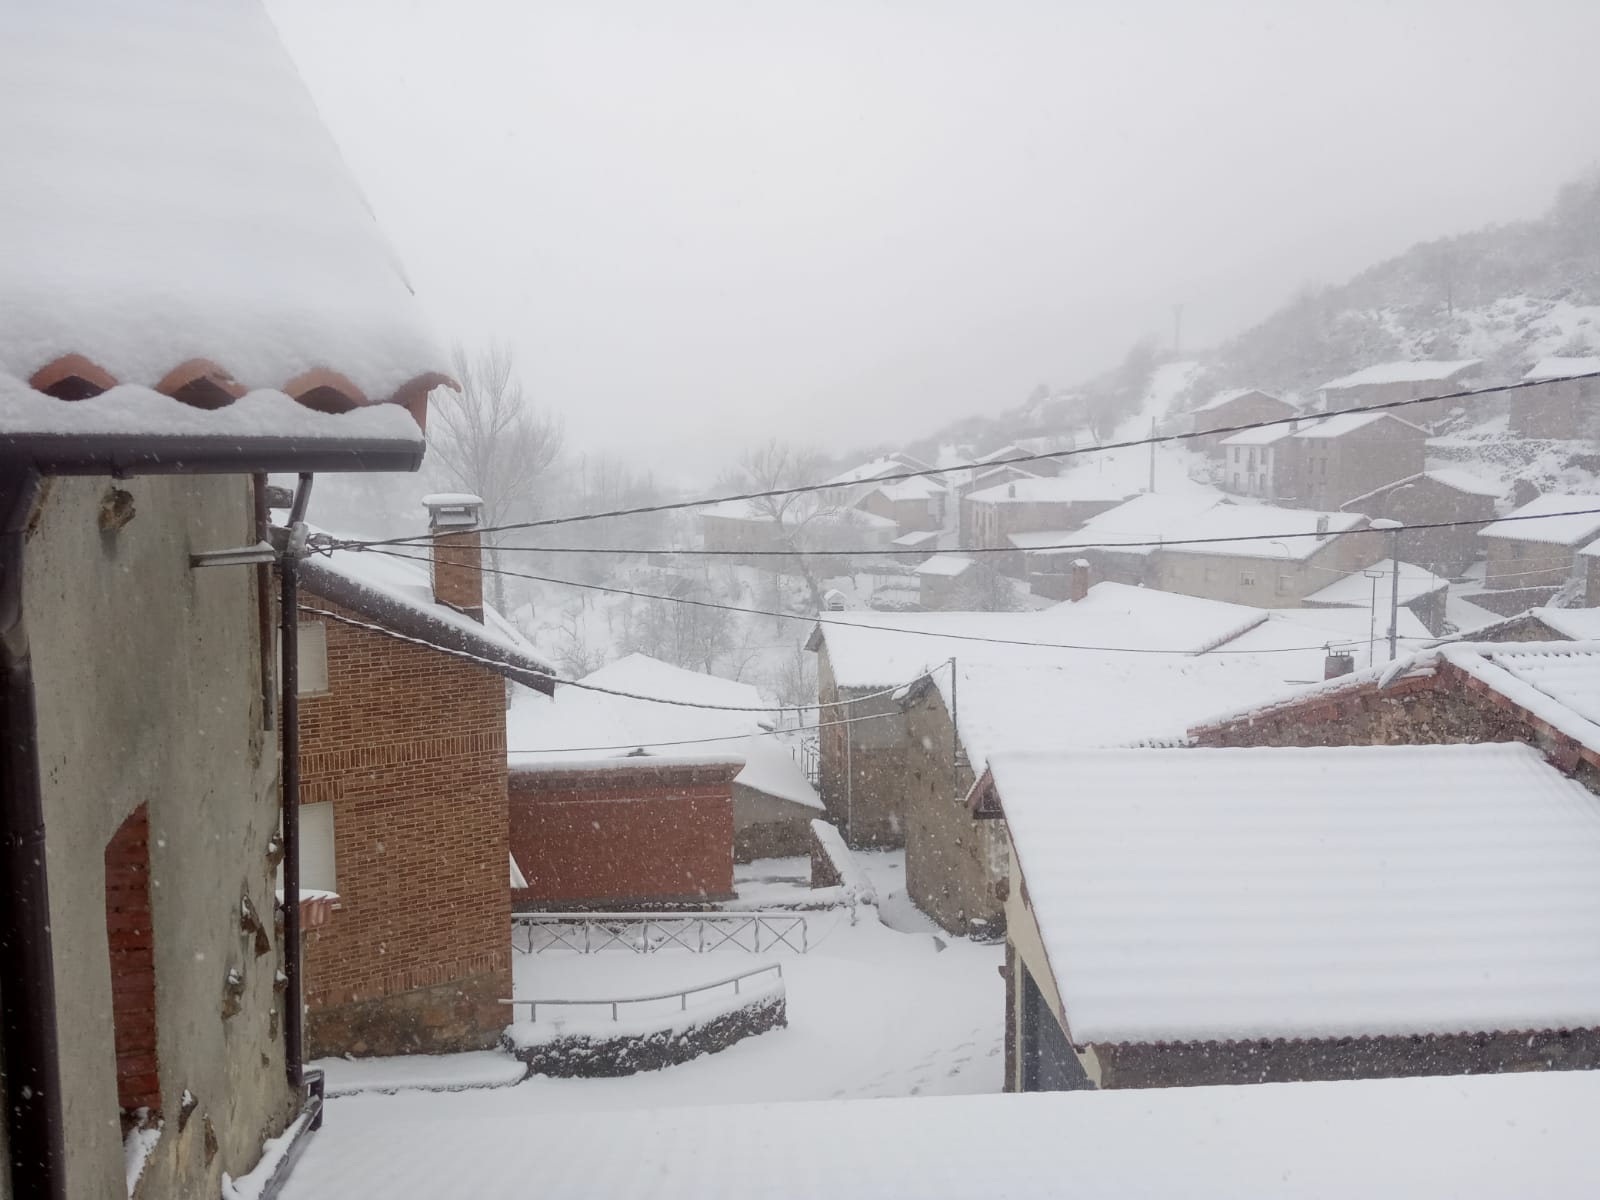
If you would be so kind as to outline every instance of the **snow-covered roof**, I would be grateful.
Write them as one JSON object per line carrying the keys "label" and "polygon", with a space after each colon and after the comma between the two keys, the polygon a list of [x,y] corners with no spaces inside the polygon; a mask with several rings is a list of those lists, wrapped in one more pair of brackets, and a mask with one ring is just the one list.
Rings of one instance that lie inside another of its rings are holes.
{"label": "snow-covered roof", "polygon": [[[1329,513],[1264,505],[1220,504],[1207,510],[1186,526],[1171,530],[1171,538],[1219,539],[1173,544],[1164,548],[1166,552],[1249,557],[1295,561],[1305,560],[1327,545],[1329,536],[1362,528],[1368,519],[1360,514],[1337,512]],[[1326,521],[1325,533],[1319,533],[1319,522]]]}
{"label": "snow-covered roof", "polygon": [[1577,640],[1589,641],[1600,640],[1600,608],[1570,608],[1536,607],[1530,610],[1531,615],[1559,634]]}
{"label": "snow-covered roof", "polygon": [[690,1104],[595,1112],[552,1087],[550,1101],[538,1111],[538,1137],[528,1137],[530,1103],[516,1089],[484,1093],[469,1119],[451,1121],[448,1147],[439,1144],[440,1119],[459,1097],[421,1094],[407,1101],[356,1103],[296,1166],[288,1197],[357,1196],[381,1187],[384,1200],[429,1200],[448,1195],[515,1196],[538,1178],[542,1200],[647,1194],[660,1200],[697,1200],[757,1191],[766,1200],[880,1200],[885,1197],[955,1200],[994,1194],[1012,1200],[1053,1200],[1060,1195],[1298,1200],[1357,1195],[1373,1200],[1486,1200],[1535,1194],[1548,1200],[1585,1200],[1600,1187],[1592,1146],[1593,1114],[1600,1105],[1600,1073],[1584,1070],[1250,1085],[727,1104],[717,1086],[730,1070],[742,1081],[769,1069],[757,1045],[734,1061],[704,1063]]}
{"label": "snow-covered roof", "polygon": [[963,574],[974,565],[973,559],[967,556],[951,554],[936,554],[914,568],[918,575],[953,577]]}
{"label": "snow-covered roof", "polygon": [[[1229,640],[1267,617],[1265,610],[1105,581],[1092,587],[1084,600],[1030,612],[829,613],[819,620],[818,633],[826,647],[836,684],[848,688],[871,688],[903,685],[954,657],[961,662],[987,661],[1026,666],[1039,665],[1084,666],[1090,653],[1081,647],[1165,651],[1176,655],[1197,654]],[[1116,654],[1115,659],[1161,656]]]}
{"label": "snow-covered roof", "polygon": [[[1292,685],[1316,684],[1324,678],[1327,652],[1352,653],[1360,666],[1387,659],[1387,635],[1389,619],[1387,604],[1381,593],[1376,615],[1368,608],[1292,608],[1268,610],[1268,619],[1225,644],[1220,650],[1229,655],[1266,654],[1281,678]],[[1411,609],[1400,608],[1397,624],[1397,647],[1399,654],[1410,654],[1430,646],[1437,640]],[[1257,701],[1280,698],[1282,693],[1261,693],[1253,698]],[[1214,706],[1201,720],[1217,711]]]}
{"label": "snow-covered roof", "polygon": [[1435,468],[1423,472],[1423,476],[1449,487],[1468,493],[1498,498],[1505,491],[1501,485],[1476,475],[1468,471],[1455,468]]}
{"label": "snow-covered roof", "polygon": [[1513,510],[1507,517],[1536,519],[1502,520],[1486,525],[1481,531],[1482,537],[1559,545],[1576,546],[1600,535],[1600,494],[1561,494],[1551,493],[1540,496]]}
{"label": "snow-covered roof", "polygon": [[912,530],[893,539],[890,545],[913,549],[925,548],[938,541],[942,532],[938,530]]}
{"label": "snow-covered roof", "polygon": [[1035,550],[1057,548],[1073,545],[1085,541],[1081,530],[1044,530],[1011,532],[1005,535],[1005,541],[1015,548],[1023,550]]}
{"label": "snow-covered roof", "polygon": [[548,687],[534,676],[555,676],[555,670],[520,633],[491,606],[484,604],[482,623],[434,599],[430,563],[416,560],[430,553],[425,545],[408,557],[354,550],[334,550],[310,555],[300,563],[304,591],[319,594],[400,634],[491,661],[483,664],[521,682]]}
{"label": "snow-covered roof", "polygon": [[1523,377],[1525,381],[1534,382],[1600,373],[1600,356],[1592,357],[1565,357],[1555,356],[1542,359],[1535,363]]}
{"label": "snow-covered roof", "polygon": [[[1346,575],[1306,598],[1307,605],[1330,605],[1345,608],[1367,608],[1371,606],[1374,582],[1380,603],[1387,605],[1393,595],[1394,559],[1385,559],[1365,569]],[[1448,587],[1449,581],[1416,564],[1401,562],[1399,574],[1399,603],[1404,605]],[[1376,580],[1367,573],[1378,573]]]}
{"label": "snow-covered roof", "polygon": [[[1157,542],[1200,524],[1225,501],[1213,492],[1196,493],[1145,493],[1090,518],[1067,540],[1101,545],[1125,542],[1142,543]],[[1133,553],[1150,553],[1154,546],[1132,547]]]}
{"label": "snow-covered roof", "polygon": [[1373,385],[1413,382],[1443,382],[1481,363],[1479,359],[1445,360],[1398,361],[1374,365],[1329,381],[1320,386],[1322,390],[1336,390]]}
{"label": "snow-covered roof", "polygon": [[1245,396],[1259,395],[1289,407],[1286,402],[1277,397],[1254,388],[1235,388],[1220,391],[1191,411],[1195,413],[1207,412],[1221,408]]}
{"label": "snow-covered roof", "polygon": [[999,755],[989,765],[1074,1041],[1080,1044],[1434,1034],[1600,1027],[1600,797],[1554,769],[1530,746],[1483,745],[1091,751]]}
{"label": "snow-covered roof", "polygon": [[1289,423],[1244,430],[1221,440],[1221,446],[1265,446],[1274,444],[1293,435],[1294,429]]}
{"label": "snow-covered roof", "polygon": [[844,486],[868,482],[886,475],[898,474],[906,471],[927,469],[928,465],[908,455],[896,454],[881,456],[840,473],[823,482],[825,486]]}
{"label": "snow-covered roof", "polygon": [[968,499],[979,502],[1009,503],[1054,502],[1059,503],[1121,501],[1129,495],[1126,486],[1114,480],[1108,481],[1089,471],[1081,471],[1053,477],[1037,477],[1020,479],[970,493]]}
{"label": "snow-covered roof", "polygon": [[[122,384],[83,400],[60,400],[0,373],[0,456],[19,456],[44,470],[61,469],[67,462],[88,460],[97,445],[106,465],[131,470],[192,469],[193,459],[234,458],[233,471],[310,469],[311,455],[365,446],[385,453],[384,469],[416,469],[424,450],[422,432],[408,411],[397,405],[377,405],[338,414],[315,411],[276,391],[254,391],[219,409],[203,409],[140,386]],[[342,467],[330,461],[324,469],[349,469]]]}
{"label": "snow-covered roof", "polygon": [[419,416],[444,364],[405,279],[265,11],[246,0],[145,0],[137,5],[109,5],[98,0],[0,5],[0,162],[5,163],[0,201],[0,370],[49,392],[70,385],[99,392],[119,381],[174,394],[198,385],[217,396],[270,388],[340,409],[395,398]]}
{"label": "snow-covered roof", "polygon": [[1397,422],[1399,426],[1426,437],[1426,430],[1389,412],[1349,412],[1308,418],[1303,426],[1291,435],[1297,438],[1319,440],[1340,437],[1381,422]]}
{"label": "snow-covered roof", "polygon": [[896,502],[924,500],[936,498],[944,493],[946,489],[934,479],[924,476],[920,476],[879,485],[876,490],[887,499]]}
{"label": "snow-covered roof", "polygon": [[[631,654],[591,673],[578,682],[598,688],[678,702],[666,704],[562,686],[552,698],[518,688],[507,713],[508,762],[514,767],[611,762],[641,747],[653,757],[731,753],[745,760],[735,782],[809,807],[821,808],[820,800],[783,740],[763,731],[777,722],[778,710],[755,686],[679,667],[642,654]],[[725,708],[696,708],[697,703]]]}

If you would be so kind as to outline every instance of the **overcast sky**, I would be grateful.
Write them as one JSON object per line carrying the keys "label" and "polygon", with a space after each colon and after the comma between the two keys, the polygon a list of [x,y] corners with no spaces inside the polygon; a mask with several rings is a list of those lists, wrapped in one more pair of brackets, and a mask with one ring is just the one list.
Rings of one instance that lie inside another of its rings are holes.
{"label": "overcast sky", "polygon": [[423,299],[448,337],[512,340],[534,397],[565,415],[574,449],[612,449],[679,479],[712,474],[745,445],[776,433],[832,451],[926,432],[947,419],[1017,404],[1037,381],[1065,385],[1110,366],[1144,333],[1172,338],[1172,305],[1182,303],[1185,344],[1216,342],[1265,315],[1303,282],[1336,282],[1415,241],[1542,212],[1560,183],[1600,160],[1593,82],[1600,9],[1595,0],[1289,3],[862,0],[630,0],[267,0],[292,52]]}

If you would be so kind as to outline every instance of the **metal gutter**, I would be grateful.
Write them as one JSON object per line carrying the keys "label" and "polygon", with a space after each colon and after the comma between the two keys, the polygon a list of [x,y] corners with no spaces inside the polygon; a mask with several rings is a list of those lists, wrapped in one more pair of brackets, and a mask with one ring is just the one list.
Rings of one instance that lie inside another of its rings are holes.
{"label": "metal gutter", "polygon": [[0,433],[0,459],[7,469],[31,469],[40,475],[109,475],[115,477],[157,474],[243,474],[269,472],[417,471],[425,450],[421,439],[317,438],[274,435],[256,436],[117,434],[84,435]]}

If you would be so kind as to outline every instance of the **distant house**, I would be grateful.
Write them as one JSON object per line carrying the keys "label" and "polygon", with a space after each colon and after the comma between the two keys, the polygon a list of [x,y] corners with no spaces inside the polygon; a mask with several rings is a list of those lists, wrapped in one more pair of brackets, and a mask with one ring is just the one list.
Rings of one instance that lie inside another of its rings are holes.
{"label": "distant house", "polygon": [[[1012,535],[1011,540],[1026,551],[1030,581],[1038,591],[1043,580],[1067,578],[1073,561],[1081,558],[1089,563],[1091,580],[1155,586],[1159,581],[1154,566],[1162,542],[1201,525],[1206,514],[1223,502],[1211,492],[1190,493],[1146,493],[1088,519],[1078,530],[1034,535]],[[1034,549],[1035,545],[1075,544],[1071,550]]]}
{"label": "distant house", "polygon": [[901,533],[943,530],[945,525],[949,493],[945,487],[930,477],[916,477],[876,486],[857,502],[857,507],[871,514],[893,521]]}
{"label": "distant house", "polygon": [[1524,745],[1433,745],[1318,748],[1063,750],[996,755],[972,794],[975,815],[1005,820],[1012,866],[1006,898],[1008,1089],[1112,1089],[1592,1068],[1600,1065],[1600,899],[1589,882],[1600,869],[1600,800]]}
{"label": "distant house", "polygon": [[1294,431],[1292,426],[1282,425],[1243,431],[1224,438],[1215,446],[1222,459],[1222,472],[1219,482],[1224,491],[1271,500],[1278,497],[1281,476],[1291,476],[1292,471],[1278,471],[1278,456],[1292,449],[1285,444]]}
{"label": "distant house", "polygon": [[896,452],[867,461],[824,481],[824,489],[820,494],[824,506],[847,508],[856,506],[878,486],[878,482],[886,477],[910,471],[925,471],[931,469],[931,465],[910,455]]}
{"label": "distant house", "polygon": [[744,760],[721,753],[667,753],[595,758],[529,756],[509,770],[509,822],[512,859],[524,885],[511,887],[511,904],[516,911],[609,910],[703,905],[733,897],[733,780],[744,767]]}
{"label": "distant house", "polygon": [[1153,585],[1163,590],[1260,607],[1295,607],[1334,578],[1365,568],[1382,557],[1385,548],[1381,536],[1364,531],[1368,520],[1360,515],[1262,506],[1223,505],[1208,509],[1189,526],[1172,531],[1173,543],[1157,550],[1152,567]]}
{"label": "distant house", "polygon": [[1213,456],[1219,455],[1226,435],[1211,432],[1236,426],[1294,417],[1297,410],[1288,402],[1257,389],[1240,388],[1218,392],[1191,413],[1194,433],[1205,435],[1194,439],[1191,444]]}
{"label": "distant house", "polygon": [[[1592,357],[1552,357],[1539,360],[1524,376],[1524,382],[1535,385],[1509,392],[1510,429],[1515,435],[1528,438],[1576,439],[1594,436],[1593,420],[1600,411],[1600,356]],[[1575,376],[1598,376],[1594,378],[1572,378]]]}
{"label": "distant house", "polygon": [[[1037,456],[1076,448],[1078,443],[1074,434],[1058,438],[1042,438],[1022,439],[1007,443],[973,460],[984,467],[999,463],[1016,467],[1033,476],[1052,476],[1061,474],[1068,464],[1067,458]],[[1012,463],[1006,460],[1023,459],[1027,461]]]}
{"label": "distant house", "polygon": [[266,13],[256,4],[199,5],[162,0],[121,7],[62,0],[0,10],[0,453],[0,1000],[4,1025],[0,1089],[0,1194],[10,1198],[214,1196],[258,1167],[268,1138],[291,1158],[321,1117],[321,1081],[303,1065],[298,877],[273,885],[298,809],[279,739],[297,726],[273,639],[286,579],[296,575],[300,546],[273,547],[266,518],[267,473],[415,471],[423,458],[421,426],[445,361]]}
{"label": "distant house", "polygon": [[506,678],[549,692],[555,671],[484,601],[477,497],[446,495],[427,498],[433,537],[422,564],[380,554],[337,550],[305,560],[300,621],[302,883],[336,899],[333,913],[306,936],[307,1041],[314,1057],[438,1052],[493,1047],[507,1022],[501,1003],[511,988],[506,797]]}
{"label": "distant house", "polygon": [[[1394,600],[1395,564],[1393,559],[1384,559],[1358,572],[1352,572],[1304,598],[1305,608],[1376,609],[1381,615],[1381,628],[1386,632],[1389,621],[1389,609]],[[1446,609],[1449,581],[1416,564],[1402,561],[1399,566],[1399,605],[1415,614],[1430,633],[1443,635],[1447,618]]]}
{"label": "distant house", "polygon": [[1495,519],[1495,505],[1503,490],[1499,485],[1454,468],[1428,470],[1378,487],[1341,504],[1343,511],[1358,512],[1370,518],[1387,518],[1410,524],[1441,522],[1468,522],[1441,528],[1407,530],[1403,535],[1405,557],[1447,577],[1463,573],[1480,556],[1480,530]]}
{"label": "distant house", "polygon": [[937,554],[917,566],[915,570],[919,583],[919,598],[922,609],[934,611],[956,608],[964,580],[971,576],[977,565],[972,557],[952,554]]}
{"label": "distant house", "polygon": [[1335,509],[1353,497],[1423,472],[1427,431],[1411,421],[1389,413],[1350,413],[1309,420],[1278,445],[1273,488],[1279,502],[1320,510]]}
{"label": "distant house", "polygon": [[973,509],[964,502],[966,497],[975,492],[988,490],[1006,484],[1052,476],[1056,473],[1032,469],[1038,464],[992,466],[974,469],[954,480],[952,486],[953,500],[957,508],[957,545],[973,546],[974,531],[972,527]]}
{"label": "distant house", "polygon": [[1543,588],[1547,594],[1574,577],[1577,551],[1600,536],[1600,494],[1546,494],[1533,500],[1483,528],[1480,535],[1486,561],[1485,585],[1486,589],[1535,592]]}
{"label": "distant house", "polygon": [[1008,534],[1077,529],[1087,519],[1125,502],[1129,493],[1120,485],[1106,482],[1089,471],[1048,478],[1023,479],[972,492],[962,499],[962,526],[973,539],[965,544],[981,548],[1005,548]]}
{"label": "distant house", "polygon": [[[699,835],[724,837],[729,844],[695,848],[698,858],[746,862],[754,858],[805,854],[809,848],[809,822],[823,813],[822,803],[789,744],[774,733],[780,714],[755,686],[691,670],[638,653],[620,659],[547,696],[518,688],[507,716],[507,751],[513,768],[528,767],[513,780],[513,812],[547,790],[553,772],[599,790],[650,785],[680,769],[673,763],[707,755],[739,766],[720,784],[731,805],[731,826],[722,835],[719,816],[707,825],[704,804],[696,809]],[[634,806],[599,810],[609,815],[588,830],[589,845],[574,844],[572,853],[597,858],[624,852],[614,839],[635,837],[634,826],[670,818],[670,806],[653,794],[640,793]],[[532,901],[549,880],[538,864],[537,836],[528,831],[529,841],[511,848],[531,891],[524,899]],[[670,856],[684,844],[677,834],[656,849],[641,849],[640,871],[654,864],[670,875]],[[575,899],[568,895],[551,885],[551,898]],[[640,896],[615,896],[616,902],[637,903]],[[707,801],[718,812],[719,799]]]}
{"label": "distant house", "polygon": [[[1363,406],[1408,400],[1460,390],[1469,382],[1473,373],[1482,363],[1476,359],[1443,361],[1401,361],[1378,364],[1329,381],[1319,388],[1324,412],[1335,413]],[[1389,411],[1427,429],[1448,414],[1454,406],[1450,401],[1439,404],[1412,404]]]}

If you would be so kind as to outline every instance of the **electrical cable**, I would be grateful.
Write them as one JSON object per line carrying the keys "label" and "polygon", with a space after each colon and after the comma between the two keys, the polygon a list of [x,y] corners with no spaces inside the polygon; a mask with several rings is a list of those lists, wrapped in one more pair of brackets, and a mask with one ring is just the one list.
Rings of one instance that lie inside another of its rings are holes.
{"label": "electrical cable", "polygon": [[[1294,424],[1301,421],[1318,422],[1332,417],[1391,411],[1417,405],[1475,398],[1548,385],[1552,380],[1525,381],[1356,406],[1334,413],[1303,414],[1204,430],[1155,435],[1099,445],[1013,456],[984,463],[973,462],[949,466],[905,470],[851,483],[829,482],[758,490],[721,496],[669,502],[485,527],[479,532],[489,534],[524,529],[543,528],[596,520],[668,512],[738,501],[747,501],[813,493],[864,483],[881,484],[971,470],[989,470],[1009,465],[1058,460],[1089,454],[1223,436],[1252,430]],[[384,539],[340,542],[340,548],[352,548],[411,544],[429,535],[413,535]],[[1600,378],[1600,372],[1562,377],[1562,382]]]}
{"label": "electrical cable", "polygon": [[[1333,638],[1313,646],[1267,648],[1256,650],[1230,650],[1220,646],[1198,650],[1124,646],[1116,647],[1005,638],[860,622],[824,615],[802,615],[685,597],[664,596],[611,586],[467,564],[458,564],[484,573],[627,596],[639,599],[682,604],[730,612],[804,622],[811,625],[829,625],[938,638],[953,641],[1008,645],[1042,649],[1113,653],[1158,654],[1186,657],[1286,653],[1299,653],[1325,649],[1330,644],[1343,644],[1351,639]],[[427,557],[402,554],[392,549],[374,548],[369,552],[420,563],[431,562]]]}

